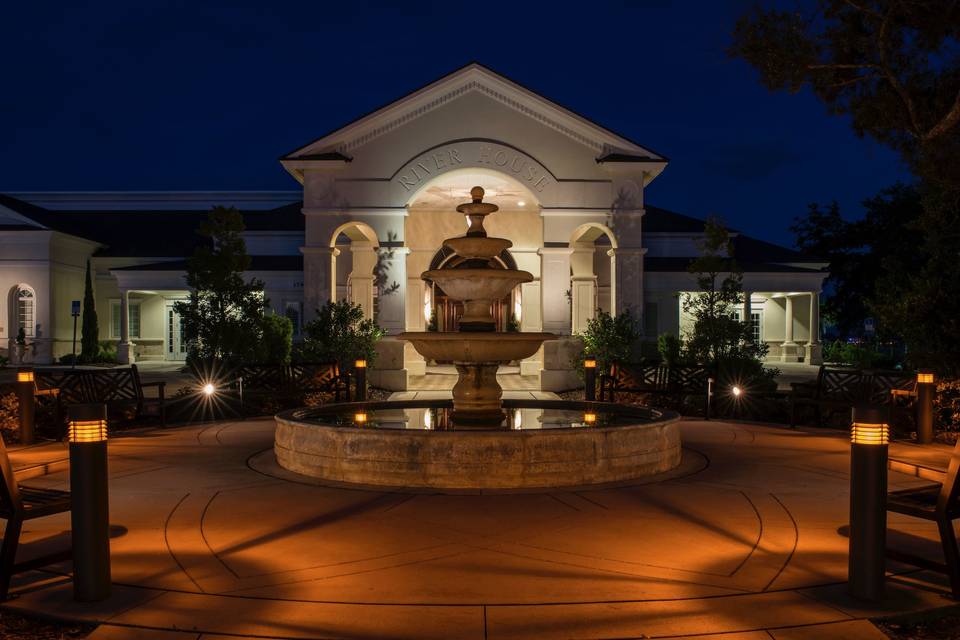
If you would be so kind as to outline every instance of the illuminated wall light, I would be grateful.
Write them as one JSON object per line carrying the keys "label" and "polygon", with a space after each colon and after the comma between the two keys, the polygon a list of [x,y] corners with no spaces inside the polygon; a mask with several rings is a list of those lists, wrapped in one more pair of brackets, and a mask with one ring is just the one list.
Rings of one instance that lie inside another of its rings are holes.
{"label": "illuminated wall light", "polygon": [[68,438],[69,442],[78,443],[101,442],[107,440],[107,420],[72,420],[68,422]]}
{"label": "illuminated wall light", "polygon": [[889,442],[889,429],[887,423],[863,423],[853,422],[851,432],[851,441],[853,444],[868,445],[887,445]]}
{"label": "illuminated wall light", "polygon": [[524,207],[526,203],[522,200],[521,200],[517,202],[517,206],[522,207]]}

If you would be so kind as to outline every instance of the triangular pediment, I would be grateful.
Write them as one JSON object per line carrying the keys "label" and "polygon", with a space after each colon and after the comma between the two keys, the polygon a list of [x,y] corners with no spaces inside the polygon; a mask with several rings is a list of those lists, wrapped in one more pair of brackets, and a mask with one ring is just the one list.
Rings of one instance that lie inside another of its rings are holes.
{"label": "triangular pediment", "polygon": [[612,157],[664,165],[666,158],[585,118],[477,63],[471,63],[451,73],[280,158],[289,169],[302,162],[349,162],[353,151],[451,102],[474,92],[484,95],[589,148],[601,163]]}

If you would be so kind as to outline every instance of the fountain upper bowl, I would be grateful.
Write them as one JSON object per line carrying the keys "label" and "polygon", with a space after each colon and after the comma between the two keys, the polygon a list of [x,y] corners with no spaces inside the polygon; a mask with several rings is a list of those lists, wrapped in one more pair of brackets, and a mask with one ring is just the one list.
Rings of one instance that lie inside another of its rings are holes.
{"label": "fountain upper bowl", "polygon": [[448,296],[458,300],[499,300],[508,295],[519,284],[533,281],[533,275],[526,271],[509,270],[505,269],[464,268],[462,269],[443,269],[427,271],[421,274],[421,278],[432,281],[439,285]]}

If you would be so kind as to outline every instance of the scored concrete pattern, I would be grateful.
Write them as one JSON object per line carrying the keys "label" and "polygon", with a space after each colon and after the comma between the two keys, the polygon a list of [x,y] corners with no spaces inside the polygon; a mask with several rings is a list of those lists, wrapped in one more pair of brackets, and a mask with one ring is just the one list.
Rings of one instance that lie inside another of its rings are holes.
{"label": "scored concrete pattern", "polygon": [[[86,606],[72,602],[67,565],[19,577],[15,584],[20,596],[5,606],[105,622],[92,638],[215,638],[219,635],[273,638],[580,638],[647,637],[778,638],[883,637],[862,617],[944,605],[942,579],[895,565],[887,604],[868,607],[845,596],[847,539],[837,532],[846,524],[849,444],[841,434],[813,434],[754,425],[690,421],[683,423],[685,458],[680,471],[666,480],[613,488],[556,490],[533,493],[436,494],[332,488],[295,478],[272,462],[272,420],[249,420],[149,432],[110,441],[113,596],[105,602]],[[68,541],[69,517],[63,515],[28,522],[21,559],[62,545]],[[935,531],[924,523],[893,516],[891,542],[936,556]],[[29,481],[34,485],[64,486],[66,474],[61,471]],[[918,480],[892,473],[892,484],[906,487]]]}

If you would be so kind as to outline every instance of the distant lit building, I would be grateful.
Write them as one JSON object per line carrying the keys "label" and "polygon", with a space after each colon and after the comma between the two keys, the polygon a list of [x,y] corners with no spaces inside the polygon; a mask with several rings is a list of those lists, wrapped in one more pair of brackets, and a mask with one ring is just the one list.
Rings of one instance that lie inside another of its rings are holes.
{"label": "distant lit building", "polygon": [[[392,334],[426,329],[432,313],[440,330],[456,328],[457,307],[436,287],[419,276],[449,259],[441,240],[464,232],[465,220],[453,210],[477,184],[501,210],[486,221],[489,234],[511,239],[514,246],[499,258],[504,264],[532,272],[535,281],[520,286],[494,310],[503,328],[513,315],[523,331],[580,332],[599,309],[615,312],[631,309],[651,343],[660,332],[680,332],[686,324],[678,293],[697,289],[686,269],[703,233],[703,221],[646,204],[644,190],[667,166],[666,158],[584,118],[479,65],[471,64],[284,156],[280,162],[301,187],[288,192],[14,193],[0,196],[0,342],[15,360],[17,330],[25,329],[27,361],[48,362],[71,351],[71,301],[83,299],[85,260],[92,257],[101,339],[117,342],[121,360],[184,359],[185,347],[174,302],[185,297],[184,262],[199,240],[195,231],[213,205],[235,206],[245,213],[247,249],[253,258],[250,274],[263,280],[273,311],[291,316],[297,329],[328,299],[350,299]],[[818,297],[825,275],[822,262],[736,232],[733,245],[750,301],[735,313],[753,319],[756,338],[768,344],[772,361],[819,363]],[[402,387],[407,373],[422,373],[425,365],[414,352],[399,345],[391,386]],[[543,353],[521,364],[522,373],[538,374],[544,366]]]}

